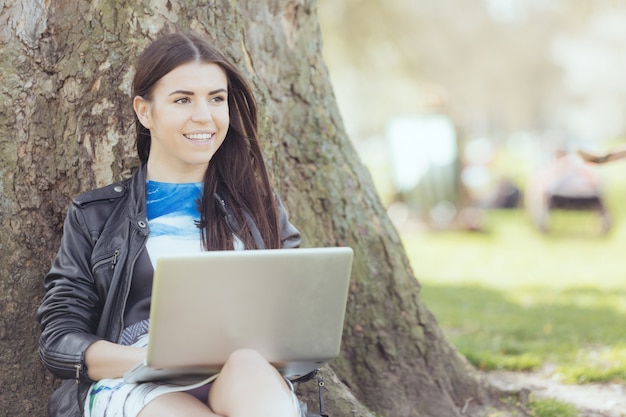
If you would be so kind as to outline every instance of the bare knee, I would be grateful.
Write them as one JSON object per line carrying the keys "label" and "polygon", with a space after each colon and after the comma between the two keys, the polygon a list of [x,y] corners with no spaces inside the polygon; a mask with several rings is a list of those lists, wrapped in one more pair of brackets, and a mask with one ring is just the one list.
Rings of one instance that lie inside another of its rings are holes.
{"label": "bare knee", "polygon": [[230,355],[209,393],[209,402],[211,407],[216,413],[224,415],[249,415],[255,413],[259,415],[293,415],[294,406],[292,394],[289,387],[279,372],[256,351],[249,349],[242,349],[234,352]]}
{"label": "bare knee", "polygon": [[273,375],[276,371],[275,370],[260,353],[252,349],[239,349],[230,354],[221,372],[222,374],[229,373],[241,375],[242,374],[249,376],[259,372],[271,372]]}
{"label": "bare knee", "polygon": [[222,368],[218,377],[214,383],[210,393],[226,391],[232,394],[238,393],[240,394],[267,388],[274,389],[278,388],[285,382],[280,374],[261,354],[254,350],[250,349],[239,349],[230,354],[226,362]]}

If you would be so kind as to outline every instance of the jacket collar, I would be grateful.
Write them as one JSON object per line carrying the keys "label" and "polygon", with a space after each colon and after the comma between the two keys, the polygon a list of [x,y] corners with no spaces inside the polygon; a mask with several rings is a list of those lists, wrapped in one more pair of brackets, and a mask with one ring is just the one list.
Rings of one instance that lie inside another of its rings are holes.
{"label": "jacket collar", "polygon": [[129,199],[128,209],[129,211],[129,216],[133,225],[138,228],[142,234],[148,235],[149,233],[146,204],[146,185],[147,171],[146,164],[142,163],[133,174],[128,185]]}

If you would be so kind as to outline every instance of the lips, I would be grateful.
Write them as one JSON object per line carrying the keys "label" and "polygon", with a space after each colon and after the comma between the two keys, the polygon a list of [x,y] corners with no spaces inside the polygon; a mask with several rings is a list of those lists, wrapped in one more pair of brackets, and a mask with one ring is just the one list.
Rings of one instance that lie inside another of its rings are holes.
{"label": "lips", "polygon": [[185,134],[184,136],[188,139],[194,141],[206,141],[211,139],[214,135],[214,133],[195,133],[193,134]]}

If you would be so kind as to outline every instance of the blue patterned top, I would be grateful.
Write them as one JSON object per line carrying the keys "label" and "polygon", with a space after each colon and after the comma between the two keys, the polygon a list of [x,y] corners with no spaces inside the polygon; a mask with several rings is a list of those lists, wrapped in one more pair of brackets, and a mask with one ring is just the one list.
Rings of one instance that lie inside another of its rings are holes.
{"label": "blue patterned top", "polygon": [[196,183],[167,183],[148,180],[146,184],[147,206],[147,213],[150,232],[146,246],[154,267],[157,257],[164,254],[199,252],[203,249],[200,238],[200,229],[195,225],[200,218],[196,201],[201,197],[203,186],[202,182]]}

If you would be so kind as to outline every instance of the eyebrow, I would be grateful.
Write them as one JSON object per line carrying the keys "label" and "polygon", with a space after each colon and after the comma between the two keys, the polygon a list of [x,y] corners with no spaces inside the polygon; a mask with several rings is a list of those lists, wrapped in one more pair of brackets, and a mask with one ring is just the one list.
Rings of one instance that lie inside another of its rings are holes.
{"label": "eyebrow", "polygon": [[[169,96],[180,94],[185,95],[195,95],[195,93],[191,91],[181,90],[177,90],[169,94]],[[223,88],[221,88],[211,91],[210,91],[208,95],[212,95],[217,94],[222,92],[227,94],[227,90]]]}

